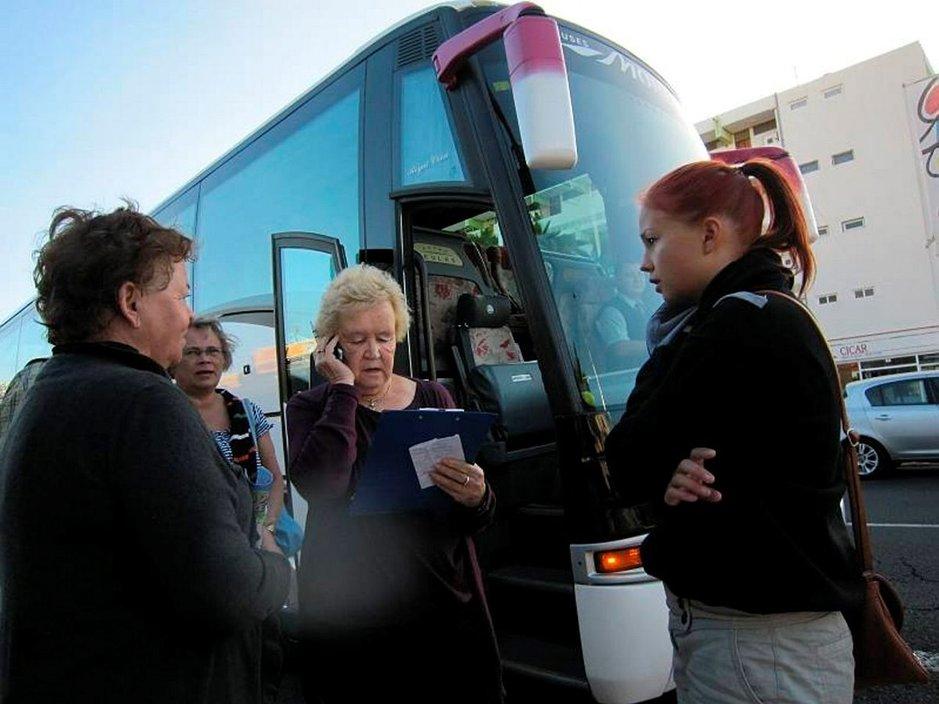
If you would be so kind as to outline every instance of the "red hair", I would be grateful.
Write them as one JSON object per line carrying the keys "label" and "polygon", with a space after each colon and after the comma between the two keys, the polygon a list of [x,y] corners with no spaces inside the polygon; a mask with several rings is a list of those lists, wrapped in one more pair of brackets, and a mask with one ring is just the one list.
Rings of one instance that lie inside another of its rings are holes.
{"label": "red hair", "polygon": [[[681,166],[655,182],[640,198],[642,205],[689,223],[698,223],[710,216],[723,216],[734,222],[742,235],[748,239],[751,249],[761,247],[790,255],[802,277],[799,294],[804,293],[814,277],[816,267],[805,216],[796,194],[783,172],[767,159],[752,159],[736,167],[715,161],[700,161]],[[768,230],[762,234],[765,201],[749,177],[759,182],[770,205],[771,221]]]}

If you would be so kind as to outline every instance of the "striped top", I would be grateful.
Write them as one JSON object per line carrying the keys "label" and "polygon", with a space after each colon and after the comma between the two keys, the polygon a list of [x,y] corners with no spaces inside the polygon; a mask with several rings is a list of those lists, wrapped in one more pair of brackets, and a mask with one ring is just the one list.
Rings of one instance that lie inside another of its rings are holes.
{"label": "striped top", "polygon": [[[269,433],[273,426],[258,406],[248,398],[242,398],[241,400],[245,408],[246,413],[250,414],[255,426],[257,437],[254,441],[259,442],[261,438]],[[231,433],[227,428],[226,430],[213,430],[214,439],[222,455],[231,463],[233,463],[233,455],[230,443]],[[260,467],[260,451],[256,457]]]}

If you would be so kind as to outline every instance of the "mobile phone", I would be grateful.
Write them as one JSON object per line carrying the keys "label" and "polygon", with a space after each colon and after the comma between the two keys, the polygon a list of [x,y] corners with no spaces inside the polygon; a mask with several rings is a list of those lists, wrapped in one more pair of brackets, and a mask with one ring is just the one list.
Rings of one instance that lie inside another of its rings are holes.
{"label": "mobile phone", "polygon": [[334,349],[334,355],[338,361],[344,361],[344,352],[341,346],[337,343]]}

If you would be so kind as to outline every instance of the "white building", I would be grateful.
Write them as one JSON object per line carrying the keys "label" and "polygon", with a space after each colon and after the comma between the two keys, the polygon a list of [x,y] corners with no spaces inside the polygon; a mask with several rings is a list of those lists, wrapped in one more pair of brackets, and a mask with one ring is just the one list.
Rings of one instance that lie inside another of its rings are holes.
{"label": "white building", "polygon": [[799,162],[814,206],[820,236],[814,246],[819,270],[808,303],[821,321],[845,381],[862,376],[939,367],[939,246],[927,218],[926,200],[919,172],[922,166],[911,124],[907,86],[923,81],[934,73],[920,45],[915,43],[729,111],[695,126],[709,148],[781,145]]}

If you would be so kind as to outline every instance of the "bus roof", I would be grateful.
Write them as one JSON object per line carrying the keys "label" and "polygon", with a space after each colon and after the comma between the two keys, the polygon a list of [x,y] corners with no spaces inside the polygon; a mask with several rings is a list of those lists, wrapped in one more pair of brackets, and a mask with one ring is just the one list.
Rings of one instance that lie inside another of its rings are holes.
{"label": "bus roof", "polygon": [[[448,2],[436,3],[399,21],[356,50],[351,57],[330,72],[240,141],[200,171],[149,211],[153,213],[173,202],[209,174],[264,134],[269,129],[298,109],[319,90],[365,59],[374,51],[411,24],[420,24],[422,20],[442,10],[461,12],[468,10],[507,7],[505,3],[488,0],[452,0]],[[674,89],[655,69],[627,49],[587,29],[564,20],[565,26],[602,41],[640,64],[660,81],[677,98]]]}
{"label": "bus roof", "polygon": [[257,128],[253,130],[233,147],[214,160],[169,196],[160,201],[150,212],[156,212],[178,198],[206,176],[264,134],[267,130],[299,108],[318,91],[359,63],[380,46],[386,43],[397,33],[410,24],[415,23],[444,9],[454,10],[459,12],[470,9],[503,7],[506,5],[490,0],[454,0],[450,2],[436,3],[403,19],[386,29],[353,52],[350,58],[344,61]]}

